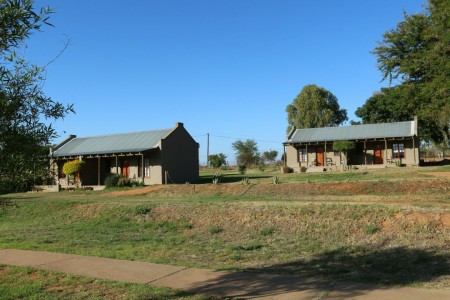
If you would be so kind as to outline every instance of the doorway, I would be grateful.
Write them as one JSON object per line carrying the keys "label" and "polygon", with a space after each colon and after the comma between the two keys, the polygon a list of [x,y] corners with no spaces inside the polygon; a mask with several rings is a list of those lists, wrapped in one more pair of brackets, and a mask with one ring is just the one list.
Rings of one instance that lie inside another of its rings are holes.
{"label": "doorway", "polygon": [[122,160],[121,164],[122,176],[127,177],[128,179],[129,175],[129,162],[126,160]]}
{"label": "doorway", "polygon": [[383,164],[384,162],[383,157],[383,153],[382,146],[378,145],[377,145],[374,150],[374,164]]}
{"label": "doorway", "polygon": [[324,149],[322,148],[316,148],[316,166],[324,166]]}

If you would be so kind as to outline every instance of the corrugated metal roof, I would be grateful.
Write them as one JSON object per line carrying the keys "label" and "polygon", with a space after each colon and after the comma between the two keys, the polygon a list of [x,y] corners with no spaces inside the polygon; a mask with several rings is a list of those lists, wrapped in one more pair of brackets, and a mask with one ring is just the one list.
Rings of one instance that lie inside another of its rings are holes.
{"label": "corrugated metal roof", "polygon": [[75,138],[58,148],[53,152],[53,156],[59,157],[66,156],[91,155],[98,154],[138,152],[156,148],[160,140],[170,133],[174,129],[164,129],[162,130],[156,130],[130,133],[107,135],[89,137],[79,138]]}
{"label": "corrugated metal roof", "polygon": [[385,138],[408,137],[414,136],[416,131],[414,127],[414,121],[408,121],[404,122],[385,123],[373,124],[369,124],[335,127],[314,128],[306,129],[298,129],[293,133],[291,138],[286,142],[289,143],[321,142],[329,141],[346,140],[359,140]]}

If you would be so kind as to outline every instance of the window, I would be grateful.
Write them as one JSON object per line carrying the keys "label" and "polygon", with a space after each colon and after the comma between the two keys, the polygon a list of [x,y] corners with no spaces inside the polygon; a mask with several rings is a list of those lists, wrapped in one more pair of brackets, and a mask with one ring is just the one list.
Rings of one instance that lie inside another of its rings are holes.
{"label": "window", "polygon": [[299,157],[299,161],[302,162],[306,162],[307,160],[307,155],[306,148],[300,148],[298,149]]}
{"label": "window", "polygon": [[145,177],[149,178],[150,176],[150,162],[149,158],[145,158],[144,163],[145,169],[144,167],[145,173]]}
{"label": "window", "polygon": [[403,143],[399,143],[397,144],[393,144],[392,152],[393,154],[393,158],[405,158],[404,144]]}
{"label": "window", "polygon": [[333,154],[335,157],[340,157],[340,151],[334,151]]}

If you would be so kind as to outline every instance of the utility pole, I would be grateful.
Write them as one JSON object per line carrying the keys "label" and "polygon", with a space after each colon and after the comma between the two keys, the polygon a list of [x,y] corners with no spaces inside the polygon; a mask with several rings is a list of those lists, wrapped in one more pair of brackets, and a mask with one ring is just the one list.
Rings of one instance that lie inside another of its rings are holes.
{"label": "utility pole", "polygon": [[209,168],[209,133],[207,133],[207,162],[206,167]]}

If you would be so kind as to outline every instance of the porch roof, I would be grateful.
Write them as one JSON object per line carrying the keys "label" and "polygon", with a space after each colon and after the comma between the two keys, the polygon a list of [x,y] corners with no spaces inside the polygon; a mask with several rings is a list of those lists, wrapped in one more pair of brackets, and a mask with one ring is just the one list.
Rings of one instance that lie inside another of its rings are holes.
{"label": "porch roof", "polygon": [[57,157],[73,156],[92,155],[107,154],[122,153],[139,152],[151,149],[157,148],[160,140],[167,136],[173,129],[164,129],[162,130],[155,130],[139,132],[86,137],[78,138],[73,138],[58,145],[50,156]]}
{"label": "porch roof", "polygon": [[384,123],[374,124],[368,124],[347,126],[301,129],[296,129],[288,138],[286,144],[298,143],[322,142],[344,140],[362,140],[390,138],[412,137],[417,135],[417,131],[414,121],[407,121],[403,122]]}

